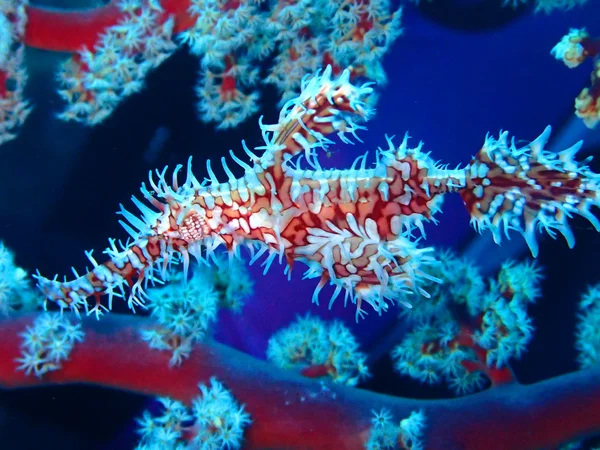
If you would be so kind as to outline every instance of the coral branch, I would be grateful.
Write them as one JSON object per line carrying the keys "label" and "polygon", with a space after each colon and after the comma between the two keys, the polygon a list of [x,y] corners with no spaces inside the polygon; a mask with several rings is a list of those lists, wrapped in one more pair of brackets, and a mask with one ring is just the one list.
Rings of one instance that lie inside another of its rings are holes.
{"label": "coral branch", "polygon": [[[31,5],[26,8],[26,12],[28,19],[23,40],[25,45],[46,50],[65,52],[76,52],[85,47],[92,49],[102,34],[109,28],[116,25],[122,20],[126,18],[126,14],[117,4],[119,0],[113,0],[110,4],[92,9],[82,10],[61,10],[44,8]],[[175,18],[175,32],[181,32],[192,26],[194,21],[187,11],[190,5],[190,0],[162,0],[161,5],[163,10],[161,14],[163,23],[170,15]]]}
{"label": "coral branch", "polygon": [[[4,96],[6,74],[14,79],[15,66],[19,59],[17,44],[53,51],[69,52],[73,55],[62,64],[57,77],[60,84],[59,93],[67,105],[59,118],[94,126],[106,119],[124,99],[142,89],[146,75],[161,64],[180,46],[187,46],[190,52],[200,59],[200,78],[196,88],[199,101],[198,112],[202,121],[215,122],[218,129],[234,127],[258,111],[260,70],[272,55],[271,74],[261,82],[275,85],[282,97],[281,104],[296,95],[302,78],[319,67],[330,63],[338,74],[345,67],[352,67],[352,73],[379,82],[386,82],[380,59],[400,33],[400,9],[393,10],[389,0],[345,0],[308,2],[266,2],[250,0],[112,0],[109,5],[87,10],[71,11],[29,6],[27,0],[6,0],[0,6],[0,99]],[[0,105],[0,143],[14,138],[25,117],[3,117],[4,105]],[[21,111],[9,102],[11,116]],[[24,66],[20,69],[21,78],[18,84],[24,84]],[[11,66],[4,64],[7,56],[14,62]]]}
{"label": "coral branch", "polygon": [[600,369],[578,372],[527,386],[511,384],[459,399],[427,401],[395,398],[308,379],[280,369],[216,343],[208,342],[195,346],[189,359],[178,367],[169,367],[169,354],[150,349],[140,337],[140,331],[153,326],[147,319],[113,314],[101,321],[85,320],[81,323],[86,337],[75,346],[62,368],[37,378],[16,370],[21,344],[19,336],[32,321],[33,315],[3,322],[0,328],[0,385],[6,388],[19,388],[38,385],[82,383],[112,387],[151,395],[166,396],[188,403],[198,394],[197,383],[206,383],[216,375],[245,407],[253,419],[246,438],[247,448],[302,448],[323,449],[332,448],[361,449],[368,438],[374,411],[386,409],[396,417],[408,417],[412,411],[423,410],[426,420],[424,442],[427,449],[478,449],[501,448],[519,449],[546,448],[600,431]]}

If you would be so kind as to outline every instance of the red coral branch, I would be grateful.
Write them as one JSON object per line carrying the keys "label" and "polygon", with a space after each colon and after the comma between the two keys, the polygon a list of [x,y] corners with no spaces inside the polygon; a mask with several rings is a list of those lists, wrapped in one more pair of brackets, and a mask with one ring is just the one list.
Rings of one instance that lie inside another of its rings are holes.
{"label": "red coral branch", "polygon": [[487,357],[488,351],[476,343],[473,338],[474,331],[467,326],[462,325],[460,332],[454,340],[450,342],[449,346],[452,347],[454,344],[472,349],[476,358],[475,361],[465,360],[460,363],[469,373],[480,371],[484,373],[490,381],[493,388],[504,384],[516,382],[517,381],[511,368],[506,366],[498,367],[494,365],[490,366],[487,362]]}
{"label": "red coral branch", "polygon": [[[27,20],[24,38],[24,43],[28,46],[46,50],[69,52],[76,52],[85,46],[92,50],[101,33],[109,27],[117,25],[126,15],[117,5],[117,1],[113,0],[109,5],[87,10],[61,10],[30,6],[26,8]],[[188,12],[190,0],[163,0],[161,4],[163,21],[173,15],[175,19],[175,32],[181,32],[192,26],[195,20]]]}
{"label": "red coral branch", "polygon": [[82,383],[112,387],[152,395],[168,396],[188,403],[197,393],[197,383],[207,383],[212,375],[220,379],[252,416],[252,424],[247,431],[245,448],[262,448],[361,449],[368,438],[373,412],[385,408],[396,417],[408,417],[412,411],[423,410],[426,418],[424,445],[429,449],[482,449],[497,448],[524,449],[553,447],[563,442],[584,437],[600,431],[600,369],[578,372],[527,386],[515,383],[457,399],[428,401],[396,398],[307,379],[293,373],[280,370],[266,363],[214,342],[208,342],[195,347],[189,359],[179,367],[169,367],[169,353],[150,349],[139,336],[140,330],[153,326],[148,320],[129,316],[110,315],[101,321],[84,320],[85,339],[77,344],[61,370],[47,373],[40,379],[16,370],[21,344],[19,334],[32,322],[32,315],[4,322],[0,328],[0,385],[6,388],[19,388],[37,385]]}

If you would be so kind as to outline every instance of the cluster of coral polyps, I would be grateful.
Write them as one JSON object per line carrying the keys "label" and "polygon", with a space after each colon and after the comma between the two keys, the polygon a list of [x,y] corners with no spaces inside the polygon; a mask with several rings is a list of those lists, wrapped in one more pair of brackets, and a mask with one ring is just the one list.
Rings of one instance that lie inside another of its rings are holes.
{"label": "cluster of coral polyps", "polygon": [[578,67],[581,64],[588,58],[593,59],[593,69],[591,75],[591,85],[583,89],[575,100],[575,105],[576,115],[583,120],[586,126],[590,128],[595,128],[600,121],[600,59],[598,56],[600,53],[600,40],[591,38],[585,29],[571,29],[552,50],[552,54],[559,60],[563,61],[567,67],[572,68]]}
{"label": "cluster of coral polyps", "polygon": [[511,6],[514,8],[529,3],[534,4],[535,12],[542,12],[549,13],[555,10],[567,10],[585,4],[589,0],[519,0],[503,0],[503,6]]}
{"label": "cluster of coral polyps", "polygon": [[30,109],[28,104],[24,97],[23,91],[27,78],[23,58],[24,47],[21,43],[25,32],[26,16],[24,2],[8,1],[1,1],[0,6],[0,144],[15,138],[18,130],[28,116]]}
{"label": "cluster of coral polyps", "polygon": [[[23,45],[73,54],[61,66],[57,75],[60,96],[65,100],[66,108],[58,115],[62,119],[94,125],[106,119],[124,99],[142,89],[146,75],[158,66],[182,45],[201,60],[197,85],[198,113],[201,120],[214,123],[221,129],[234,127],[259,110],[260,82],[276,86],[283,103],[298,94],[301,78],[321,67],[331,64],[338,73],[342,68],[351,67],[354,74],[380,82],[386,81],[380,59],[400,33],[400,9],[393,10],[388,0],[326,0],[266,2],[262,0],[112,0],[109,5],[86,11],[65,11],[49,10],[28,5],[26,0],[3,0],[0,4],[0,143],[13,139],[29,111],[22,92],[26,77],[23,61]],[[263,63],[268,60],[273,62],[268,69]],[[268,70],[266,75],[260,75],[262,69]]]}

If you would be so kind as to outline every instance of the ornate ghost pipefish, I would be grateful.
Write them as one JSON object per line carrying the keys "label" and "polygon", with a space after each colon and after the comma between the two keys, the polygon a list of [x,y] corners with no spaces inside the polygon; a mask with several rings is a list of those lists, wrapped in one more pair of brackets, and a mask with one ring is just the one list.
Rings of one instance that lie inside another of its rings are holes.
{"label": "ornate ghost pipefish", "polygon": [[[150,175],[150,191],[143,183],[141,191],[149,206],[132,197],[141,214],[140,218],[121,207],[120,213],[129,223],[121,222],[133,239],[119,247],[111,239],[107,261],[99,265],[89,252],[94,268],[70,281],[49,280],[38,275],[38,285],[47,297],[61,306],[98,314],[111,307],[113,295],[126,298],[131,309],[144,303],[147,282],[166,277],[167,265],[180,259],[187,274],[191,255],[206,263],[217,247],[224,245],[231,255],[237,255],[241,246],[247,246],[253,251],[252,263],[266,253],[265,272],[275,259],[285,260],[287,272],[296,260],[307,264],[306,278],[321,278],[312,298],[317,303],[319,292],[328,282],[336,286],[329,305],[343,291],[357,306],[357,319],[364,300],[380,313],[388,309],[388,300],[408,304],[401,293],[412,292],[428,296],[421,286],[424,280],[435,280],[427,271],[436,261],[434,250],[416,245],[423,233],[423,222],[432,220],[445,193],[460,194],[477,231],[490,230],[498,244],[502,234],[514,229],[522,234],[535,257],[537,253],[536,228],[544,228],[552,237],[561,232],[571,247],[575,241],[566,219],[575,213],[587,218],[600,232],[600,223],[590,210],[592,205],[599,206],[600,176],[573,158],[582,143],[557,154],[543,151],[550,134],[550,126],[530,144],[518,149],[504,131],[497,139],[488,135],[480,152],[463,168],[447,169],[422,152],[422,144],[410,149],[407,135],[398,148],[387,137],[387,148],[376,150],[376,163],[367,168],[367,154],[356,159],[349,170],[322,169],[316,153],[334,143],[328,137],[335,133],[344,142],[349,144],[373,113],[366,102],[373,89],[368,84],[352,85],[348,69],[334,79],[330,68],[303,81],[300,95],[285,104],[275,125],[260,124],[265,144],[251,151],[242,143],[250,162],[243,161],[230,150],[231,158],[244,169],[244,176],[236,178],[222,157],[222,163],[229,180],[220,182],[207,162],[209,178],[201,182],[193,175],[190,157],[184,183],[177,178],[182,166],[176,166],[169,183],[166,169]],[[101,303],[102,295],[109,295],[108,308]],[[307,160],[308,168],[301,168],[301,159]]]}

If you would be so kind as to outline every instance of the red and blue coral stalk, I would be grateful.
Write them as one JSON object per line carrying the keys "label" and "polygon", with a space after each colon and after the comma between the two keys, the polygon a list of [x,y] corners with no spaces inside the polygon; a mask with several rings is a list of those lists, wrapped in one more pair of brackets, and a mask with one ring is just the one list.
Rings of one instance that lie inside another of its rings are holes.
{"label": "red and blue coral stalk", "polygon": [[213,376],[219,378],[251,415],[252,421],[246,432],[245,448],[329,449],[334,448],[362,450],[369,437],[374,411],[385,409],[396,417],[408,417],[412,411],[422,410],[426,418],[423,440],[426,448],[432,450],[445,449],[486,450],[490,448],[508,448],[512,450],[555,447],[562,443],[600,433],[600,369],[588,369],[529,385],[513,383],[461,398],[441,400],[420,400],[392,397],[304,378],[214,342],[195,344],[189,359],[180,366],[169,368],[169,353],[152,350],[141,337],[141,331],[156,326],[145,318],[112,314],[101,321],[86,319],[81,322],[86,336],[78,342],[60,370],[47,373],[41,378],[28,376],[16,369],[21,350],[21,334],[36,316],[28,316],[2,321],[0,329],[0,386],[10,389],[59,384],[85,384],[108,387],[155,396],[167,396],[188,404],[198,393],[197,383],[208,383]]}

